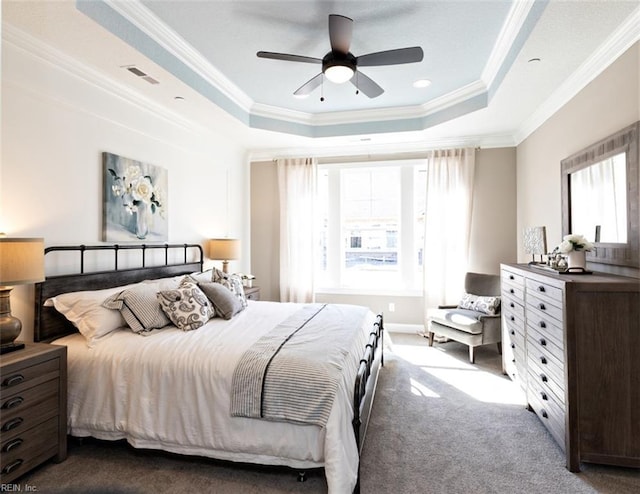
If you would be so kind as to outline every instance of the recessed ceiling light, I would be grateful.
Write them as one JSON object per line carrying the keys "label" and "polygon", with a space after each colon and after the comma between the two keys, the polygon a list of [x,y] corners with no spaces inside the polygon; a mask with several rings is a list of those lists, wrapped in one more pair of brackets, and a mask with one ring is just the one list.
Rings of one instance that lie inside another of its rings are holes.
{"label": "recessed ceiling light", "polygon": [[413,83],[413,87],[418,88],[425,88],[431,85],[431,81],[427,79],[418,79],[420,80],[417,80]]}

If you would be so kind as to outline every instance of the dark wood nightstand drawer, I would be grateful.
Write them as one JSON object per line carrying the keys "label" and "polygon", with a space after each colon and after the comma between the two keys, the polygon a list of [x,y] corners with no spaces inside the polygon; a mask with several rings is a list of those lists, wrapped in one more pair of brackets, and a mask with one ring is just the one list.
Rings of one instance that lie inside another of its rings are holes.
{"label": "dark wood nightstand drawer", "polygon": [[56,345],[37,343],[26,343],[25,348],[3,355],[0,366],[0,483],[8,484],[24,473],[48,459],[53,458],[57,461],[63,461],[67,456],[66,377],[67,372],[66,347]]}
{"label": "dark wood nightstand drawer", "polygon": [[3,475],[19,469],[28,464],[30,458],[37,457],[41,451],[45,451],[53,447],[54,455],[57,448],[58,430],[58,421],[57,417],[53,417],[36,426],[26,430],[19,434],[5,440],[3,435],[3,439],[0,449],[0,468]]}
{"label": "dark wood nightstand drawer", "polygon": [[59,359],[53,358],[42,363],[30,366],[25,366],[12,372],[2,373],[2,377],[0,383],[0,400],[4,400],[6,394],[27,388],[39,383],[58,376],[60,365]]}

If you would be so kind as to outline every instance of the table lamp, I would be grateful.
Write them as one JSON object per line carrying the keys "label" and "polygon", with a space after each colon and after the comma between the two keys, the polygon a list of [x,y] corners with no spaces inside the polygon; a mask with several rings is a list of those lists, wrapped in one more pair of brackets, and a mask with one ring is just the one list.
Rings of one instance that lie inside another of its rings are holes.
{"label": "table lamp", "polygon": [[228,274],[228,261],[239,259],[240,251],[240,241],[236,239],[230,239],[227,238],[223,239],[211,239],[209,242],[209,256],[211,259],[223,261],[223,272]]}
{"label": "table lamp", "polygon": [[36,283],[44,280],[44,240],[40,238],[14,238],[0,237],[0,355],[25,347],[23,343],[14,343],[21,331],[23,325],[19,319],[11,315],[10,300],[10,292],[15,285]]}

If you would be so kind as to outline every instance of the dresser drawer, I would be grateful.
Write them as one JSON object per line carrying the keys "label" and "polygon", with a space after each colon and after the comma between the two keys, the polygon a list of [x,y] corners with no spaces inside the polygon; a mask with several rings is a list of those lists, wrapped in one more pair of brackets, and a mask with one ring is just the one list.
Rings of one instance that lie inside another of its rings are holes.
{"label": "dresser drawer", "polygon": [[537,343],[536,345],[547,350],[561,363],[565,361],[564,345],[562,341],[558,341],[556,332],[546,332],[540,331],[539,327],[528,325],[527,330],[527,336]]}
{"label": "dresser drawer", "polygon": [[59,399],[57,394],[46,399],[30,409],[25,409],[21,411],[11,411],[4,415],[0,427],[1,438],[3,442],[8,439],[22,433],[26,430],[37,425],[46,420],[52,417],[56,417],[59,415],[58,410]]}
{"label": "dresser drawer", "polygon": [[565,414],[563,410],[559,408],[555,402],[549,399],[543,400],[542,395],[545,393],[533,386],[530,379],[527,396],[527,399],[530,405],[541,420],[543,424],[555,439],[563,450],[565,450],[565,432],[566,428],[565,421]]}
{"label": "dresser drawer", "polygon": [[3,437],[0,447],[0,464],[3,474],[8,473],[5,469],[11,470],[16,469],[20,466],[25,463],[26,459],[35,456],[41,451],[58,447],[58,417],[53,417],[37,425],[18,434],[6,439]]}
{"label": "dresser drawer", "polygon": [[517,287],[524,288],[525,284],[525,279],[523,275],[513,271],[506,269],[501,269],[501,282]]}
{"label": "dresser drawer", "polygon": [[4,401],[4,396],[17,390],[22,390],[37,384],[59,376],[60,364],[60,359],[54,358],[38,364],[29,366],[25,366],[7,373],[3,372],[0,381],[0,400]]}
{"label": "dresser drawer", "polygon": [[518,301],[515,297],[511,296],[503,296],[502,303],[502,311],[506,318],[510,320],[518,319],[524,323],[525,317],[525,312],[524,305],[522,301]]}
{"label": "dresser drawer", "polygon": [[564,335],[562,322],[553,317],[548,311],[543,311],[531,306],[527,306],[526,311],[526,315],[527,327],[536,329],[555,341],[559,345],[564,346]]}
{"label": "dresser drawer", "polygon": [[535,361],[529,360],[528,364],[529,374],[529,379],[534,381],[543,389],[553,394],[559,403],[566,404],[564,381],[558,381],[557,377]]}
{"label": "dresser drawer", "polygon": [[527,311],[529,308],[533,308],[544,314],[547,314],[561,324],[563,320],[563,311],[561,307],[558,307],[550,303],[546,300],[535,295],[527,293]]}
{"label": "dresser drawer", "polygon": [[559,308],[562,308],[563,300],[563,290],[547,283],[537,281],[537,280],[526,278],[526,288],[527,296],[534,295]]}
{"label": "dresser drawer", "polygon": [[0,402],[0,424],[4,424],[9,419],[15,416],[22,414],[33,406],[52,397],[58,397],[59,383],[57,379],[54,379],[33,387],[20,391],[15,392],[12,394],[6,393]]}
{"label": "dresser drawer", "polygon": [[524,305],[525,296],[525,292],[524,287],[519,287],[515,285],[512,285],[504,283],[501,286],[501,294],[503,299],[509,298]]}
{"label": "dresser drawer", "polygon": [[547,347],[542,347],[536,339],[531,334],[527,334],[527,349],[528,365],[535,365],[545,373],[551,376],[559,383],[564,383],[564,362],[553,356]]}

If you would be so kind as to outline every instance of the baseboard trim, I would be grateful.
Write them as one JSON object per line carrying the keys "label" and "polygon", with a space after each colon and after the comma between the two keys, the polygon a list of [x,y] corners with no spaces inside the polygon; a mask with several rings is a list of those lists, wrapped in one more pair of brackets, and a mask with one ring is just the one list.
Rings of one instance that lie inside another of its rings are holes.
{"label": "baseboard trim", "polygon": [[414,324],[392,323],[384,323],[385,330],[390,332],[403,333],[415,334],[424,332],[424,326],[419,324]]}

